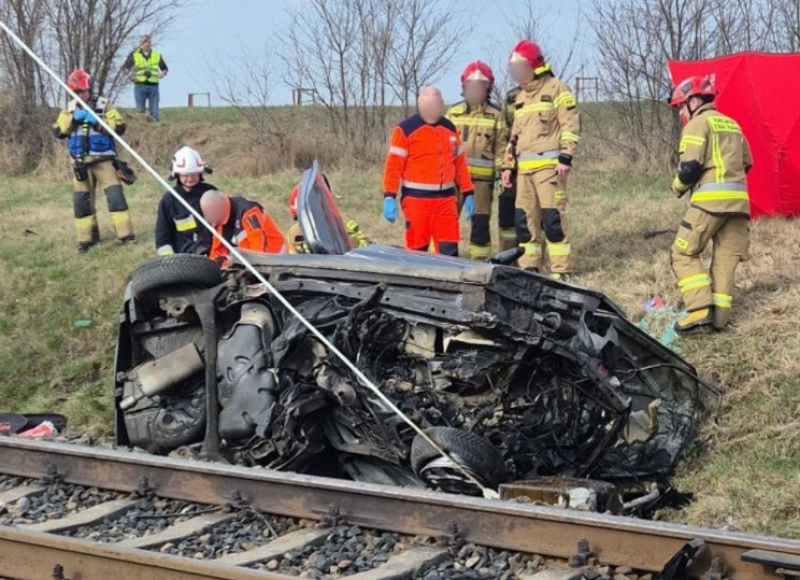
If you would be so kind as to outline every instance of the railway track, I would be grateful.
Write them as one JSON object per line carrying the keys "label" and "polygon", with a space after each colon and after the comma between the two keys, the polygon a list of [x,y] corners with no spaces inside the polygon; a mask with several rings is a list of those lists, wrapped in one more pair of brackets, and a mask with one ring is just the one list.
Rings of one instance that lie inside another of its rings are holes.
{"label": "railway track", "polygon": [[800,577],[800,542],[796,541],[514,503],[363,484],[277,472],[58,443],[0,438],[0,524],[0,548],[0,577],[21,580],[96,580],[283,579],[297,577],[324,579],[347,577],[357,580],[425,579],[572,580],[578,578],[624,580],[656,579],[671,559],[680,568],[682,554],[694,556],[688,570],[668,577],[749,580]]}

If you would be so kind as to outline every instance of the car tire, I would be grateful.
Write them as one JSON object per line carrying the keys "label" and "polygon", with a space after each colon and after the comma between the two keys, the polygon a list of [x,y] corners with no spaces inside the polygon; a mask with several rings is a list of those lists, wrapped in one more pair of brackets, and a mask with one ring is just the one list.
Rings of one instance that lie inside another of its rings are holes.
{"label": "car tire", "polygon": [[[468,469],[482,485],[495,489],[505,479],[505,463],[499,451],[485,439],[479,436],[460,429],[448,427],[432,427],[425,431],[427,435],[460,464]],[[413,441],[411,451],[411,463],[414,473],[419,477],[427,482],[425,475],[426,467],[442,455],[418,434]]]}
{"label": "car tire", "polygon": [[165,287],[180,285],[202,289],[212,288],[222,283],[222,272],[218,264],[203,256],[188,254],[178,254],[173,256],[157,257],[144,263],[135,271],[131,280],[131,291],[136,299],[142,299]]}

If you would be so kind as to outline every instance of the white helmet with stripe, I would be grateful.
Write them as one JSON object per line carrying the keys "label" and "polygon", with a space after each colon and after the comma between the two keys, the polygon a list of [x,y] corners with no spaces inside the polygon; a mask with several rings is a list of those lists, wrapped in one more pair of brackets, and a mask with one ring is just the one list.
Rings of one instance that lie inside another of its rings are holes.
{"label": "white helmet with stripe", "polygon": [[199,153],[195,150],[185,145],[173,155],[172,164],[172,175],[183,175],[188,174],[203,173],[208,171]]}

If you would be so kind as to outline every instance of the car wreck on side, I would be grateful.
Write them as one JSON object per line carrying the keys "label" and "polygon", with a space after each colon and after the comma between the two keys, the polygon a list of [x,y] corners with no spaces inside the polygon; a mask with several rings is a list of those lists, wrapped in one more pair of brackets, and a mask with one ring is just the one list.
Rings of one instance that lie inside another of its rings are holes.
{"label": "car wreck on side", "polygon": [[292,255],[246,254],[247,260],[406,415],[460,464],[460,468],[437,452],[330,352],[246,268],[235,262],[225,272],[201,256],[180,255],[152,260],[139,267],[127,289],[119,331],[115,366],[116,442],[163,455],[181,449],[237,464],[306,472],[385,484],[425,486],[457,493],[476,493],[476,487],[462,470],[487,487],[545,476],[598,479],[613,482],[638,482],[668,477],[695,434],[700,411],[699,382],[694,368],[627,321],[622,311],[601,294],[504,265],[422,254],[385,246],[353,249],[327,182],[315,166],[304,174],[299,201],[299,220],[312,254]]}

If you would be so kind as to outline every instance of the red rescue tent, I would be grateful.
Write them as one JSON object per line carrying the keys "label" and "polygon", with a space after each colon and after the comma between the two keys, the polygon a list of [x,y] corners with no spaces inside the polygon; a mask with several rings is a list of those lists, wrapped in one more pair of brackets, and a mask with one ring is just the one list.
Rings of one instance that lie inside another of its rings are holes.
{"label": "red rescue tent", "polygon": [[731,56],[701,61],[669,61],[669,70],[675,84],[693,75],[715,74],[718,92],[717,103],[719,110],[735,119],[741,126],[751,146],[755,166],[748,175],[748,187],[751,199],[751,216],[800,215],[800,73],[800,54],[739,53]]}

